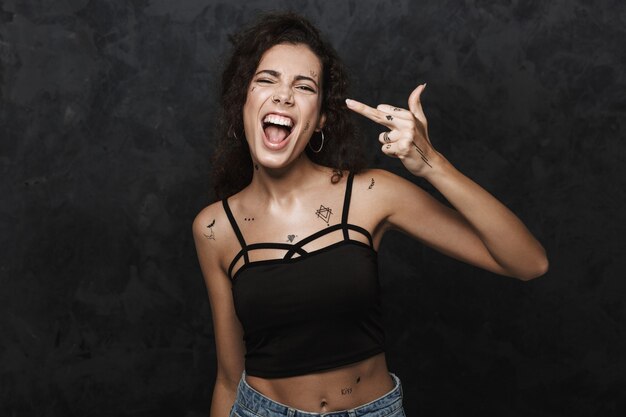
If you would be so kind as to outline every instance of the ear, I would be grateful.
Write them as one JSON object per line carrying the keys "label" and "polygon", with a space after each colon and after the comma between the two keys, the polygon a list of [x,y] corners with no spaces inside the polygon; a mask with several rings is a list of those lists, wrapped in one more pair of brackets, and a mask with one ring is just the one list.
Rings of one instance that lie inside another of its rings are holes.
{"label": "ear", "polygon": [[326,114],[324,113],[322,113],[319,120],[318,124],[315,130],[318,131],[319,131],[324,128],[326,120]]}

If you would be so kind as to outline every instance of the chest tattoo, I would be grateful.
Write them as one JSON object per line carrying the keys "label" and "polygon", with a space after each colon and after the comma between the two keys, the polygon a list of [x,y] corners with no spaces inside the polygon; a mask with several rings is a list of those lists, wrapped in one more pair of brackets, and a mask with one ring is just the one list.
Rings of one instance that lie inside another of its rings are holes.
{"label": "chest tattoo", "polygon": [[328,225],[329,227],[330,217],[333,213],[332,214],[332,209],[329,207],[325,207],[324,205],[320,205],[320,207],[315,213],[317,217],[321,219],[327,223],[327,227]]}

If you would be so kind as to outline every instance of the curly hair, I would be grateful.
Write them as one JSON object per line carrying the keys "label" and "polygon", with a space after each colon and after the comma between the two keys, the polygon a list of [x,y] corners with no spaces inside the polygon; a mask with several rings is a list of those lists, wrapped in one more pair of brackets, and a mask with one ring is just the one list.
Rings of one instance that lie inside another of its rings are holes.
{"label": "curly hair", "polygon": [[255,24],[230,37],[234,50],[222,74],[220,105],[220,115],[218,125],[218,144],[211,160],[214,191],[217,198],[222,199],[238,192],[252,181],[252,161],[248,145],[244,134],[242,109],[247,98],[247,91],[255,71],[264,53],[273,46],[280,44],[305,44],[315,53],[322,63],[322,112],[327,116],[324,130],[325,142],[322,152],[314,153],[307,147],[305,152],[311,161],[334,169],[330,181],[335,184],[343,176],[342,171],[348,170],[356,173],[364,168],[366,161],[361,147],[357,142],[354,123],[345,104],[348,86],[347,73],[334,48],[321,37],[319,30],[303,17],[291,12],[264,14]]}

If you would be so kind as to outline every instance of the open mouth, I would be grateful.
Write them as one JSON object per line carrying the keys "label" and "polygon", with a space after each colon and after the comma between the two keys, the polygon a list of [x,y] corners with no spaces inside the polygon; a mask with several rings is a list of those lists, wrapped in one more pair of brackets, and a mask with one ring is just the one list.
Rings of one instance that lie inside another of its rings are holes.
{"label": "open mouth", "polygon": [[294,126],[294,123],[292,119],[288,117],[270,113],[263,118],[263,130],[269,143],[277,145],[284,141],[290,134]]}

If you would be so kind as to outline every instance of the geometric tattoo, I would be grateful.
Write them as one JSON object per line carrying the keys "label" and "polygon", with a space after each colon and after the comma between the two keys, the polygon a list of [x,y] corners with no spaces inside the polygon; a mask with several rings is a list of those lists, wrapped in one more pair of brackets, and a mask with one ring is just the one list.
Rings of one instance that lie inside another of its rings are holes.
{"label": "geometric tattoo", "polygon": [[215,219],[206,227],[210,229],[210,235],[204,234],[203,232],[203,234],[206,238],[215,240],[215,236],[214,232],[212,228],[213,227],[215,223]]}
{"label": "geometric tattoo", "polygon": [[432,168],[432,166],[428,161],[428,159],[423,151],[419,148],[415,142],[412,142],[413,145],[416,150],[420,155],[422,160],[430,167]]}
{"label": "geometric tattoo", "polygon": [[317,217],[321,219],[327,223],[327,226],[329,226],[330,214],[331,216],[332,212],[331,208],[320,205],[320,207],[315,213]]}

